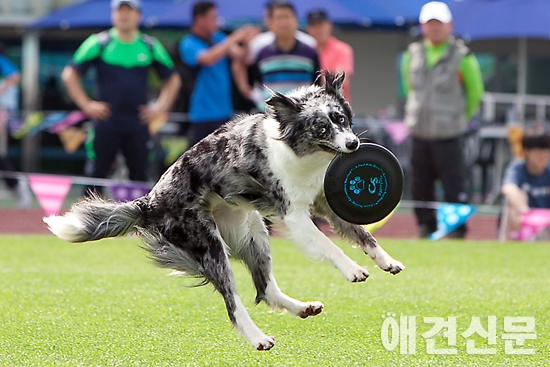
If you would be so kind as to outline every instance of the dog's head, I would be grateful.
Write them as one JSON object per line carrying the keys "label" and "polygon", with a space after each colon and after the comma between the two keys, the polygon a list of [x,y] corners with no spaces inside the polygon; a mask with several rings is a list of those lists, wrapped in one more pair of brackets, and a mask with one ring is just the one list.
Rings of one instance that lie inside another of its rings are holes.
{"label": "dog's head", "polygon": [[299,88],[285,95],[271,91],[271,97],[266,101],[267,105],[266,114],[278,121],[280,132],[279,138],[283,141],[299,156],[310,154],[320,151],[324,151],[335,154],[342,152],[351,153],[359,148],[359,139],[353,132],[351,128],[353,113],[350,105],[344,98],[342,92],[342,84],[345,77],[344,73],[330,73],[323,70],[313,85]]}

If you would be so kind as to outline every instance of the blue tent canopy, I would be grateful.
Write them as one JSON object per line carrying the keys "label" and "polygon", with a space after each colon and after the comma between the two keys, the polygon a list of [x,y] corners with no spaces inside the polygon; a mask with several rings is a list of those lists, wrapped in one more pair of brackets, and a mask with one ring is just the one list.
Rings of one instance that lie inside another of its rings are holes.
{"label": "blue tent canopy", "polygon": [[[262,22],[264,11],[265,2],[256,0],[240,0],[236,1],[217,1],[217,8],[222,27],[231,28],[236,25],[249,22],[258,23]],[[305,20],[307,13],[314,8],[323,8],[329,10],[330,18],[336,23],[345,24],[360,23],[361,19],[354,11],[343,5],[346,2],[341,2],[337,0],[327,0],[303,1],[293,1],[299,20]],[[189,26],[192,20],[191,11],[194,1],[186,1],[186,2],[175,4],[158,17],[158,25],[162,27],[168,27]]]}
{"label": "blue tent canopy", "polygon": [[546,0],[465,0],[458,2],[450,3],[455,20],[455,33],[468,40],[507,38],[539,38],[550,39],[550,27],[548,21],[550,17],[550,1]]}
{"label": "blue tent canopy", "polygon": [[[332,21],[340,26],[357,27],[366,29],[375,28],[382,28],[405,29],[412,23],[416,23],[420,8],[427,0],[295,0],[291,2],[295,5],[298,17],[301,21],[305,21],[307,13],[312,10],[320,8],[326,10]],[[111,25],[109,0],[87,0],[70,4],[52,11],[29,25],[29,29],[64,29],[87,28],[105,28]],[[142,0],[143,8],[142,27],[172,27],[176,28],[189,27],[192,21],[191,10],[194,0]],[[258,0],[216,0],[222,27],[229,29],[247,22],[262,23],[264,8],[266,1]]]}
{"label": "blue tent canopy", "polygon": [[[88,28],[106,28],[111,26],[110,9],[110,0],[88,0],[70,4],[52,11],[29,25],[28,28],[33,29],[65,29]],[[152,27],[156,25],[156,17],[174,4],[174,0],[142,0],[142,26],[147,27]]]}

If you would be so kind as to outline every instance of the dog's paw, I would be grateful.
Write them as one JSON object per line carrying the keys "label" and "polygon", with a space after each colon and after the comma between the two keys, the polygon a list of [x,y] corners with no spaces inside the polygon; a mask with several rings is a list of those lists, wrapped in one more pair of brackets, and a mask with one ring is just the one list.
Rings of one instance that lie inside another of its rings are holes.
{"label": "dog's paw", "polygon": [[366,281],[369,276],[369,272],[365,269],[361,267],[357,266],[356,268],[348,272],[348,274],[344,274],[347,279],[351,282],[362,282]]}
{"label": "dog's paw", "polygon": [[274,345],[274,338],[271,336],[263,335],[259,337],[258,337],[251,341],[252,346],[257,350],[262,351],[270,350]]}
{"label": "dog's paw", "polygon": [[317,315],[322,312],[324,305],[320,302],[308,302],[306,308],[297,314],[300,318],[306,318],[310,316],[314,316]]}
{"label": "dog's paw", "polygon": [[394,259],[392,259],[381,269],[392,274],[395,275],[401,272],[405,267],[402,263]]}

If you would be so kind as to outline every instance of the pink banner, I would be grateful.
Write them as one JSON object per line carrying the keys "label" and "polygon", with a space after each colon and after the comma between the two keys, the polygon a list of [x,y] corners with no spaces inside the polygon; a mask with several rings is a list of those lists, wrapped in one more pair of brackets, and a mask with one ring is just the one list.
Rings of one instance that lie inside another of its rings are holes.
{"label": "pink banner", "polygon": [[59,176],[36,174],[30,174],[28,177],[29,183],[31,188],[46,216],[58,213],[61,209],[63,202],[69,191],[72,185],[71,177],[63,176]]}
{"label": "pink banner", "polygon": [[49,132],[54,133],[58,133],[63,130],[80,122],[88,119],[88,116],[79,110],[74,110],[68,114],[65,118],[61,120],[57,123],[49,128]]}
{"label": "pink banner", "polygon": [[406,125],[403,121],[388,121],[384,126],[384,128],[395,144],[399,145],[405,141],[408,136],[408,129]]}
{"label": "pink banner", "polygon": [[535,240],[538,233],[550,226],[550,209],[544,209],[533,209],[523,214],[521,218],[521,226],[518,232],[518,238],[523,241],[528,241]]}

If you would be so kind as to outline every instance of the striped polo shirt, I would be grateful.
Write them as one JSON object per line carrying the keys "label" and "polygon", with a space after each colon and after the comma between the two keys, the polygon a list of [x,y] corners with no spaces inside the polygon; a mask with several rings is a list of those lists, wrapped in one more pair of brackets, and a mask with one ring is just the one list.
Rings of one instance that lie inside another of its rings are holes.
{"label": "striped polo shirt", "polygon": [[[293,48],[289,52],[284,52],[278,48],[275,42],[261,49],[253,66],[255,76],[259,83],[275,91],[282,93],[286,93],[298,87],[311,84],[314,80],[315,74],[320,68],[318,55],[315,49],[297,40]],[[263,93],[264,100],[269,97],[269,93],[264,88]],[[262,102],[258,106],[258,110],[263,110],[266,104]]]}

